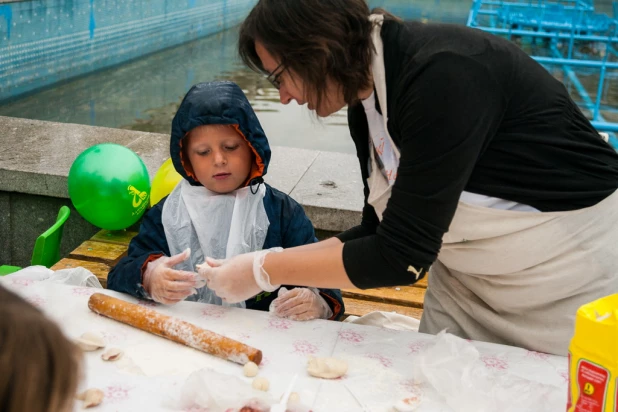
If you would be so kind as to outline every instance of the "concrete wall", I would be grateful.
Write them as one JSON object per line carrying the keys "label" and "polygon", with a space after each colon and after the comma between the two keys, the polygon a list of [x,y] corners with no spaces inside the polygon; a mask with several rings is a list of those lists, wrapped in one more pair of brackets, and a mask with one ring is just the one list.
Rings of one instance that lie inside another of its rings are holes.
{"label": "concrete wall", "polygon": [[221,31],[239,24],[258,0],[48,0],[40,1],[0,2],[0,101],[8,99],[76,76],[122,63],[141,56]]}
{"label": "concrete wall", "polygon": [[83,219],[73,208],[69,199],[33,195],[14,192],[6,192],[0,191],[0,265],[9,264],[23,267],[30,265],[34,243],[37,237],[55,223],[60,206],[66,205],[71,208],[71,214],[64,228],[61,249],[61,256],[66,256],[84,241],[100,230]]}
{"label": "concrete wall", "polygon": [[[72,213],[65,228],[62,249],[63,257],[99,230],[79,216],[68,197],[67,182],[68,173],[75,158],[84,150],[93,145],[106,142],[121,144],[135,151],[145,163],[152,178],[160,166],[169,156],[169,135],[71,124],[48,122],[0,116],[0,264],[28,265],[36,238],[54,223],[59,209],[62,205],[71,206]],[[297,200],[304,208],[321,239],[359,224],[363,201],[362,183],[358,161],[356,155],[282,147],[272,147],[272,158],[265,181]],[[129,230],[138,230],[138,224]]]}

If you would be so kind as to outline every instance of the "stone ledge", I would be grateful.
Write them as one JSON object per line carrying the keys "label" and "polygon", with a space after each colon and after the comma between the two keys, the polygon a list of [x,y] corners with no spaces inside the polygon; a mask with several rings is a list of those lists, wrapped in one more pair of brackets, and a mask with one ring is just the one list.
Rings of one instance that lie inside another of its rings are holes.
{"label": "stone ledge", "polygon": [[[49,122],[0,116],[0,191],[37,195],[68,199],[67,180],[68,172],[75,158],[85,149],[95,144],[107,142],[117,143],[133,149],[144,161],[152,179],[159,166],[169,157],[169,139],[168,135],[132,131],[128,130]],[[359,223],[363,202],[363,188],[357,159],[354,155],[275,146],[272,150],[273,154],[265,180],[274,187],[290,195],[303,206],[317,229],[329,231],[343,231]]]}

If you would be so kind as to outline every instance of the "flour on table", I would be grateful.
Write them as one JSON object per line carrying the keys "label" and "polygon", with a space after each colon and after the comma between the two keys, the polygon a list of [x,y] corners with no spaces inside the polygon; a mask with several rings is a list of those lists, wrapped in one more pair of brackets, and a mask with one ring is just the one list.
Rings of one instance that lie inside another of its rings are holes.
{"label": "flour on table", "polygon": [[188,375],[197,370],[207,367],[211,367],[220,361],[213,356],[179,344],[161,339],[162,340],[137,344],[124,347],[124,352],[123,359],[117,362],[118,367],[126,373],[138,374],[152,377],[156,376],[179,375]]}

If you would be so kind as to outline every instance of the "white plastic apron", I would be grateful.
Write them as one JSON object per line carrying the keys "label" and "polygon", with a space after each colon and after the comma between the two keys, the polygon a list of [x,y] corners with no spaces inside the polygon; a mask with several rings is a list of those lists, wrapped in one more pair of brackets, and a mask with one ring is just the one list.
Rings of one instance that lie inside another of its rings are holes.
{"label": "white plastic apron", "polygon": [[[163,207],[162,220],[167,242],[172,256],[191,247],[191,258],[175,266],[177,270],[195,271],[196,265],[204,262],[205,256],[221,259],[228,259],[240,254],[247,253],[262,249],[269,227],[269,221],[265,210],[263,201],[266,191],[265,185],[260,185],[254,194],[249,187],[245,187],[226,194],[218,194],[210,191],[202,186],[191,186],[184,178],[169,195]],[[224,306],[246,307],[245,302],[230,304],[224,302],[211,290],[206,286],[197,290],[197,294],[185,299]]]}
{"label": "white plastic apron", "polygon": [[[509,211],[470,205],[460,201],[449,230],[444,236],[441,251],[429,274],[429,285],[425,298],[423,315],[419,331],[435,334],[446,328],[449,332],[465,338],[517,346],[543,352],[565,355],[573,332],[575,313],[578,307],[597,298],[618,292],[618,191],[596,205],[576,211],[543,213]],[[380,32],[382,16],[371,15],[370,20],[375,23],[372,36],[376,52],[372,60],[372,71],[377,94],[386,124],[387,120],[386,89]],[[370,150],[371,174],[367,180],[370,192],[368,200],[381,220],[392,189],[376,163],[374,152]],[[392,140],[385,126],[387,137]]]}

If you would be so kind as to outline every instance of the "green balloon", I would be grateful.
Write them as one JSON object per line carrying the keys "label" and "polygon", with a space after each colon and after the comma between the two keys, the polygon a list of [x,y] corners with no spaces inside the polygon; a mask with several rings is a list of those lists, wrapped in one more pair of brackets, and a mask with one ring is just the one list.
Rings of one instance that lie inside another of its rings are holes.
{"label": "green balloon", "polygon": [[150,187],[150,181],[147,169],[140,157],[128,148],[117,144],[106,143],[93,146],[87,149],[78,156],[71,167],[68,178],[68,189],[70,198],[75,208],[83,218],[99,228],[110,230],[120,230],[129,227],[140,219],[149,203]]}

